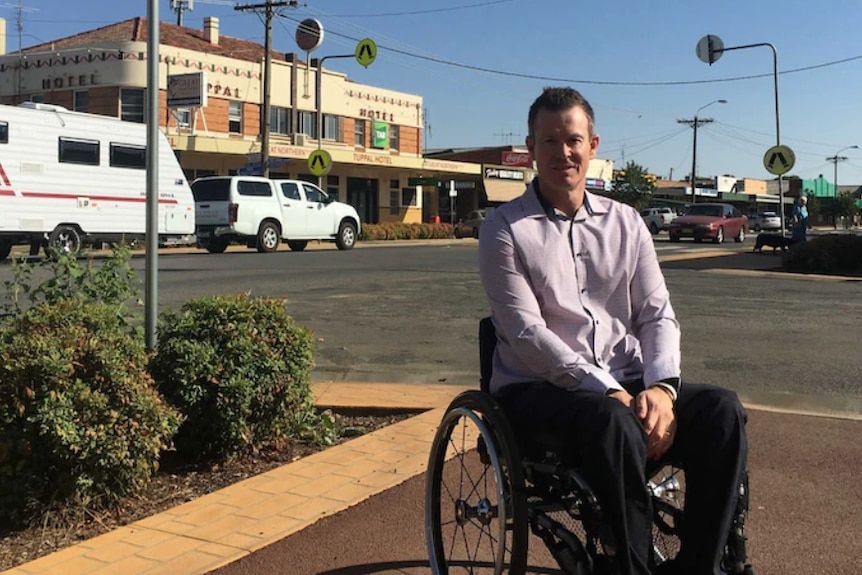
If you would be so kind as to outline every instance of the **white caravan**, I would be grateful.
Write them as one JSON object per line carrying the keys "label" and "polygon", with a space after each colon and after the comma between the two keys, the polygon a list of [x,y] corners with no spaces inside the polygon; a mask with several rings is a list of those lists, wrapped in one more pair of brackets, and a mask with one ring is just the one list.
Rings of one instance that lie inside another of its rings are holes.
{"label": "white caravan", "polygon": [[[32,256],[46,245],[71,253],[77,252],[84,243],[94,244],[144,239],[146,230],[146,126],[109,117],[73,112],[59,106],[29,103],[16,106],[0,105],[0,260],[5,259],[14,245],[29,245]],[[160,243],[194,243],[194,202],[190,187],[164,134],[159,132],[158,230]]]}

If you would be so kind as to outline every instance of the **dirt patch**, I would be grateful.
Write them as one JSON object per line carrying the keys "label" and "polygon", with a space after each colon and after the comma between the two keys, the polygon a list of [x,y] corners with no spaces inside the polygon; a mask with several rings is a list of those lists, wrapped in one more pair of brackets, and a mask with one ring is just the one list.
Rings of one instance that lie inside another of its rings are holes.
{"label": "dirt patch", "polygon": [[[145,492],[138,496],[125,499],[115,510],[102,513],[80,512],[73,515],[51,514],[45,516],[40,525],[13,531],[0,531],[0,571],[6,570],[144,518],[320,451],[326,448],[287,440],[281,445],[231,461],[207,466],[187,464],[171,453],[164,454],[160,462],[161,469],[153,479]],[[410,417],[414,413],[362,413],[352,411],[336,414],[339,425],[348,430],[335,444],[342,443],[358,435],[369,433]]]}

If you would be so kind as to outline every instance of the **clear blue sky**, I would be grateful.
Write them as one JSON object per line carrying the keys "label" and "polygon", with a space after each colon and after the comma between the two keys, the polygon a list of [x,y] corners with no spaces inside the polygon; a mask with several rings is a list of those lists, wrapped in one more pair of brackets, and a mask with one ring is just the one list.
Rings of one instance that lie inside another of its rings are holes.
{"label": "clear blue sky", "polygon": [[[781,141],[796,151],[796,165],[791,173],[806,178],[833,176],[833,164],[825,160],[846,146],[862,144],[862,3],[858,0],[713,0],[614,0],[588,2],[575,0],[307,0],[303,8],[283,11],[273,28],[274,47],[282,52],[298,51],[294,39],[298,19],[317,17],[328,33],[316,56],[351,53],[358,39],[370,37],[380,46],[377,61],[365,70],[351,60],[330,60],[326,65],[347,73],[353,80],[423,96],[430,127],[429,148],[484,146],[524,142],[528,106],[546,84],[576,86],[594,104],[601,141],[599,157],[633,160],[663,177],[681,178],[691,171],[692,129],[675,120],[692,117],[700,107],[720,98],[729,103],[712,105],[699,114],[716,120],[698,130],[698,175],[769,178],[761,163],[765,151],[776,143],[772,55],[768,47],[727,52],[711,67],[696,59],[695,44],[706,34],[718,35],[727,47],[770,42],[778,51]],[[147,0],[23,0],[23,47],[147,13]],[[219,16],[221,34],[263,42],[264,26],[256,14],[233,11],[234,3],[223,0],[195,0],[194,11],[185,13],[183,24],[200,29],[204,16]],[[862,184],[862,149],[841,152],[850,159],[839,164],[839,184]],[[7,18],[8,50],[17,49],[16,0],[0,5],[0,16]],[[167,0],[158,1],[162,21],[177,22]],[[409,54],[497,71],[490,73],[417,58]],[[721,81],[751,75],[764,75],[753,79]]]}

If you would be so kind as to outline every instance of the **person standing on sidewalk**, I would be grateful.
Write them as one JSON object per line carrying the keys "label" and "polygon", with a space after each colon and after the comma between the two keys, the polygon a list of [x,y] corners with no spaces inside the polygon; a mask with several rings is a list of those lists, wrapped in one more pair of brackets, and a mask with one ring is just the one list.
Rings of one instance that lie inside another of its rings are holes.
{"label": "person standing on sidewalk", "polygon": [[793,207],[792,218],[793,228],[791,234],[791,238],[794,243],[799,242],[803,242],[807,240],[808,219],[807,198],[805,195],[801,195],[796,206]]}
{"label": "person standing on sidewalk", "polygon": [[613,527],[615,560],[622,575],[652,575],[651,498],[646,487],[646,462],[666,457],[682,464],[686,472],[686,518],[677,559],[663,564],[658,572],[691,575],[720,575],[720,558],[734,519],[747,456],[744,410],[733,392],[716,386],[680,382],[680,331],[649,232],[634,208],[584,190],[587,170],[599,146],[592,106],[572,88],[546,88],[529,109],[526,144],[539,172],[524,194],[493,211],[480,228],[479,269],[498,337],[490,388],[517,429],[563,435],[571,448],[563,456],[578,462]]}

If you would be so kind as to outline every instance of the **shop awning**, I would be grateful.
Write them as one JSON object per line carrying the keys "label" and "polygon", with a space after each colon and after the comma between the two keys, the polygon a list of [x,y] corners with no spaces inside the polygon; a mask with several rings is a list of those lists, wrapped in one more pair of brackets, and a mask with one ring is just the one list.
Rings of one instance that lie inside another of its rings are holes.
{"label": "shop awning", "polygon": [[485,178],[483,181],[484,188],[487,195],[488,202],[501,203],[507,202],[522,195],[527,187],[523,181],[513,180],[506,180],[489,178]]}

